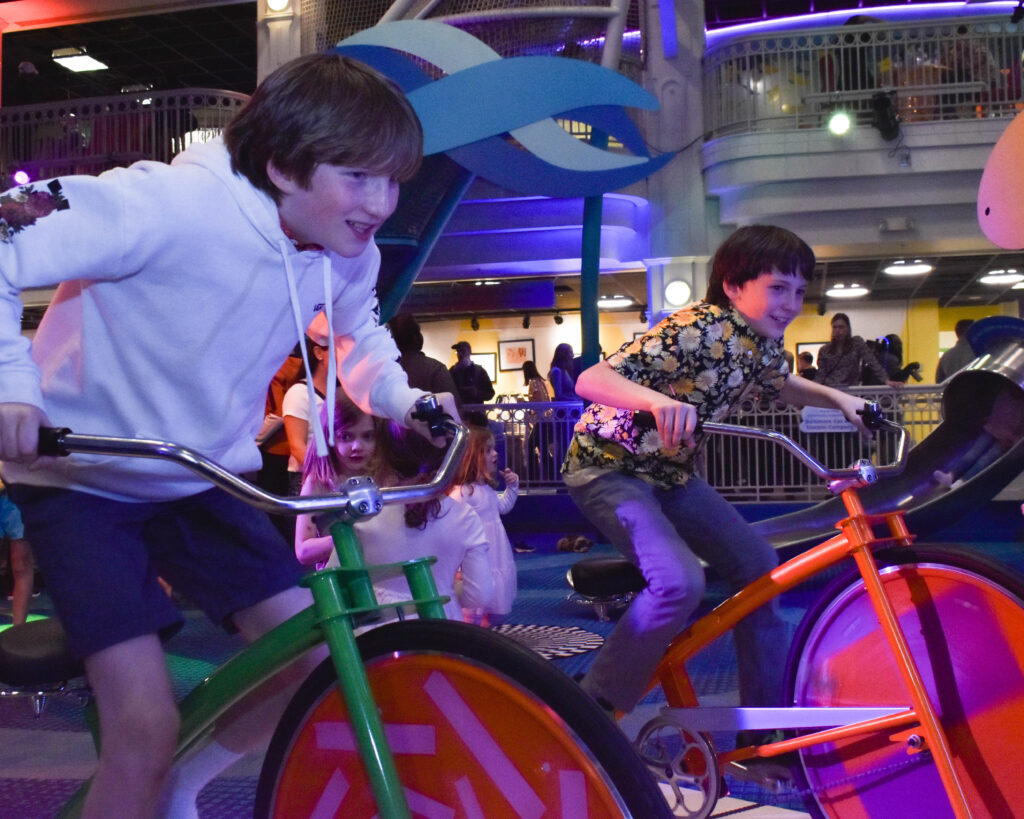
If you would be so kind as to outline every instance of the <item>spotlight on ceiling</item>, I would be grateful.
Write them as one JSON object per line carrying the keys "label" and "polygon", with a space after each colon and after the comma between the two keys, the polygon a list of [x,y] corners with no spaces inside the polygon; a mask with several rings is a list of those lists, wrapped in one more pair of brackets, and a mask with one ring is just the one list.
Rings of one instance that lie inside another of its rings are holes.
{"label": "spotlight on ceiling", "polygon": [[883,270],[887,275],[898,276],[907,276],[922,275],[930,272],[934,270],[934,266],[920,259],[916,259],[911,262],[904,260],[897,260],[886,266]]}
{"label": "spotlight on ceiling", "polygon": [[828,131],[835,136],[842,136],[848,133],[852,126],[852,120],[849,113],[841,108],[833,111],[828,120],[827,125]]}
{"label": "spotlight on ceiling", "polygon": [[531,322],[531,317],[529,314],[523,315],[522,324],[523,329],[529,329]]}
{"label": "spotlight on ceiling", "polygon": [[472,316],[470,323],[471,329],[474,331],[478,331],[480,327],[480,323],[477,316]]}
{"label": "spotlight on ceiling", "polygon": [[53,49],[51,56],[54,61],[68,69],[75,72],[81,72],[107,69],[108,65],[88,55],[85,48],[69,47],[68,48]]}
{"label": "spotlight on ceiling", "polygon": [[889,92],[879,91],[873,95],[871,100],[872,116],[872,126],[878,130],[885,141],[895,141],[900,135],[900,123],[893,104],[893,96],[895,92]]}
{"label": "spotlight on ceiling", "polygon": [[19,185],[24,185],[31,181],[29,173],[23,170],[16,170],[12,176],[13,181]]}
{"label": "spotlight on ceiling", "polygon": [[830,297],[842,299],[847,298],[858,298],[868,294],[869,290],[861,285],[854,283],[847,285],[838,282],[826,291],[826,295]]}
{"label": "spotlight on ceiling", "polygon": [[557,311],[553,318],[555,324],[560,325],[564,323],[564,319]]}

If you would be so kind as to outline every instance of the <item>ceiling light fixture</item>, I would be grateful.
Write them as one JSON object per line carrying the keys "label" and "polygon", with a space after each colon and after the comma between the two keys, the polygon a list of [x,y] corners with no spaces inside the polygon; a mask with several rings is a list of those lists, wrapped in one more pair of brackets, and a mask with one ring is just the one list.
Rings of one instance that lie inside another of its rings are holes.
{"label": "ceiling light fixture", "polygon": [[522,325],[523,329],[529,329],[531,324],[531,316],[528,314],[524,314],[522,321]]}
{"label": "ceiling light fixture", "polygon": [[564,318],[557,311],[553,318],[555,324],[560,325],[564,322]]}
{"label": "ceiling light fixture", "polygon": [[597,306],[604,309],[619,308],[629,307],[635,303],[631,298],[616,294],[612,296],[603,296],[598,299]]}
{"label": "ceiling light fixture", "polygon": [[267,0],[267,7],[270,12],[282,12],[287,10],[290,4],[290,0]]}
{"label": "ceiling light fixture", "polygon": [[919,259],[915,259],[912,263],[905,260],[897,260],[888,265],[883,269],[886,274],[894,276],[910,276],[926,274],[934,270],[934,266]]}
{"label": "ceiling light fixture", "polygon": [[836,283],[826,291],[826,295],[833,298],[858,298],[868,294],[869,290],[861,285],[854,283],[847,285]]}
{"label": "ceiling light fixture", "polygon": [[1024,282],[1024,274],[1019,273],[1016,269],[998,269],[991,271],[979,279],[979,282],[990,285],[1000,285],[1015,284],[1020,282]]}
{"label": "ceiling light fixture", "polygon": [[85,48],[70,47],[53,50],[51,54],[53,61],[74,72],[81,72],[108,69],[107,65],[87,54]]}
{"label": "ceiling light fixture", "polygon": [[480,323],[477,316],[472,316],[470,323],[471,329],[474,331],[478,331],[480,327]]}

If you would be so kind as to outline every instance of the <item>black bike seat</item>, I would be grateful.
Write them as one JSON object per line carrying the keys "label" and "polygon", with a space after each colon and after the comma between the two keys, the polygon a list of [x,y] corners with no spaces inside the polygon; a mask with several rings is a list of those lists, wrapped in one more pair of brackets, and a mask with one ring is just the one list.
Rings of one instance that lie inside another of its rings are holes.
{"label": "black bike seat", "polygon": [[646,581],[636,566],[625,558],[617,557],[594,557],[578,561],[570,568],[570,581],[574,591],[587,597],[604,598],[643,590],[646,586]]}
{"label": "black bike seat", "polygon": [[56,685],[84,674],[83,662],[73,655],[60,622],[55,618],[45,618],[10,628],[0,633],[0,681],[21,688],[43,687]]}

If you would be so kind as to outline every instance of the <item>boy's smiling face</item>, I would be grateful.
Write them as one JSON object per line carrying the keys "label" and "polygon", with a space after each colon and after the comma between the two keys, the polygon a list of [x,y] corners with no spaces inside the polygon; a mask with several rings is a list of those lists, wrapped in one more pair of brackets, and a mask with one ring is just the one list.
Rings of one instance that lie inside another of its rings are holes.
{"label": "boy's smiling face", "polygon": [[723,282],[723,289],[734,307],[741,315],[754,332],[766,338],[782,338],[786,328],[801,311],[808,282],[799,274],[784,274],[773,268],[770,272],[766,272],[739,285]]}
{"label": "boy's smiling face", "polygon": [[328,164],[317,164],[307,187],[301,186],[291,177],[277,170],[272,163],[268,163],[268,176],[282,192],[278,207],[281,218],[295,239],[300,243],[320,245],[344,257],[358,257],[373,239],[375,233],[394,211],[398,201],[399,183],[389,176],[370,170]]}

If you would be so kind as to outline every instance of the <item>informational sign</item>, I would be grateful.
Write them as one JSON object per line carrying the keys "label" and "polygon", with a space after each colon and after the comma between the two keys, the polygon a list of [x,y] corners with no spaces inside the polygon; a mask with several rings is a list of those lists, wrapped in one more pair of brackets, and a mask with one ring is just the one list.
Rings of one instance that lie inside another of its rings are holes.
{"label": "informational sign", "polygon": [[815,407],[804,407],[801,413],[800,431],[806,433],[853,432],[857,431],[856,427],[847,420],[841,410]]}

